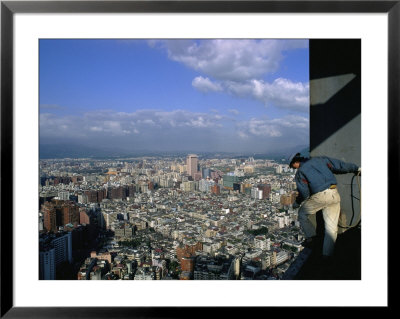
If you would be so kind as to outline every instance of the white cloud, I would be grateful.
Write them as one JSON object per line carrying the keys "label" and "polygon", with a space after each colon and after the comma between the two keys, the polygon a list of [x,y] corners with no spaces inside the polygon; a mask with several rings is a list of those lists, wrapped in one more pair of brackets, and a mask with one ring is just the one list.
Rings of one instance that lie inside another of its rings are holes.
{"label": "white cloud", "polygon": [[270,122],[285,128],[304,129],[309,129],[309,118],[303,117],[304,116],[292,115],[288,115],[282,118],[270,120],[272,121]]}
{"label": "white cloud", "polygon": [[[213,129],[221,126],[220,122],[225,119],[217,114],[211,114],[181,110],[168,111],[148,110],[140,110],[131,113],[121,112],[114,112],[105,110],[86,112],[83,116],[59,116],[48,113],[44,113],[40,115],[40,132],[42,137],[84,137],[108,135],[113,136],[136,135],[145,132],[153,132],[153,134],[164,134],[168,130],[179,130],[180,128],[203,129]],[[61,133],[60,129],[64,130]]]}
{"label": "white cloud", "polygon": [[290,139],[304,138],[308,136],[309,123],[309,119],[301,116],[289,115],[282,118],[272,119],[265,119],[253,118],[248,121],[243,122],[238,125],[238,136],[241,138],[248,138],[252,136],[258,137],[277,138],[282,137]]}
{"label": "white cloud", "polygon": [[247,121],[233,121],[228,117],[213,113],[192,112],[184,110],[163,111],[146,109],[133,112],[115,112],[103,110],[88,112],[83,116],[61,116],[47,113],[40,115],[40,135],[41,141],[55,141],[60,144],[66,141],[74,141],[74,143],[92,145],[98,144],[133,149],[172,150],[186,150],[193,149],[217,151],[241,151],[246,150],[251,151],[283,146],[308,142],[309,126],[308,118],[296,115],[292,115],[274,119],[262,118],[253,118]]}
{"label": "white cloud", "polygon": [[[217,39],[215,40],[201,40],[197,41],[185,40],[177,40],[163,41],[159,44],[167,50],[169,58],[175,61],[180,62],[193,69],[204,73],[216,79],[222,80],[239,81],[262,77],[266,73],[276,72],[283,58],[282,52],[285,50],[308,47],[308,40],[221,40]],[[155,46],[154,40],[150,45]]]}
{"label": "white cloud", "polygon": [[224,83],[225,86],[225,90],[232,94],[242,97],[250,97],[260,101],[267,106],[272,104],[277,107],[290,110],[304,112],[308,112],[309,108],[309,83],[293,82],[288,79],[279,78],[270,83],[259,80],[252,80],[244,82],[234,82],[232,81]]}
{"label": "white cloud", "polygon": [[97,126],[92,126],[94,127],[90,127],[90,130],[94,132],[101,132],[104,130],[102,128]]}
{"label": "white cloud", "polygon": [[200,91],[204,92],[213,91],[215,92],[223,90],[222,89],[220,84],[212,82],[209,78],[205,78],[201,76],[199,76],[192,80],[192,86],[199,90]]}
{"label": "white cloud", "polygon": [[59,116],[49,113],[42,113],[39,118],[40,130],[40,136],[59,137],[73,137],[77,138],[81,137],[85,135],[80,128],[78,124],[81,120],[77,117],[67,116],[63,117]]}
{"label": "white cloud", "polygon": [[108,120],[104,121],[104,128],[106,128],[106,131],[121,131],[121,123],[118,121],[115,120],[111,121]]}
{"label": "white cloud", "polygon": [[272,105],[276,107],[299,112],[308,112],[309,104],[309,83],[295,82],[289,79],[278,78],[271,82],[264,81],[263,77],[278,70],[284,57],[283,51],[308,47],[308,40],[216,40],[184,40],[152,41],[148,44],[153,47],[159,46],[166,50],[170,59],[181,63],[199,72],[204,73],[208,77],[198,76],[193,79],[192,86],[202,92],[219,92],[223,91],[244,98],[250,98],[260,101],[266,106]]}

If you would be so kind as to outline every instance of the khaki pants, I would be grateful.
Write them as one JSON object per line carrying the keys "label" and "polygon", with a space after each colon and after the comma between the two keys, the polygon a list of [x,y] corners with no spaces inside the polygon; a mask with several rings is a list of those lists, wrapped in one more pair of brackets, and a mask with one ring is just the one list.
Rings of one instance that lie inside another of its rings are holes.
{"label": "khaki pants", "polygon": [[304,202],[300,208],[298,215],[301,226],[307,238],[312,237],[316,235],[316,229],[314,224],[309,219],[310,215],[313,215],[322,210],[325,227],[325,231],[323,247],[323,255],[329,256],[333,255],[335,243],[337,238],[338,225],[338,221],[340,213],[340,196],[337,189],[328,189],[315,194],[314,194],[306,200]]}

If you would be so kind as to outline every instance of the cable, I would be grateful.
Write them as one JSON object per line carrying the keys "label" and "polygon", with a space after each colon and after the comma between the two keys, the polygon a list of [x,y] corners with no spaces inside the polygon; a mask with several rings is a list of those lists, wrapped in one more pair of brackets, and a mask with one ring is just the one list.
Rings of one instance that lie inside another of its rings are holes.
{"label": "cable", "polygon": [[[359,179],[359,171],[357,174],[353,176],[351,183],[351,188],[352,206],[352,217],[351,219],[348,227],[352,227],[351,224],[352,226],[354,215],[354,198],[358,199],[360,202],[360,213],[361,211],[361,191]],[[360,198],[359,199],[354,196],[353,193],[353,182],[355,177],[357,177],[357,182],[359,189]],[[361,218],[361,213],[360,216]],[[358,225],[359,221],[357,224]]]}
{"label": "cable", "polygon": [[[352,212],[352,216],[350,221],[349,226],[343,226],[339,224],[338,226],[341,228],[351,228],[356,227],[360,224],[361,220],[361,188],[359,176],[360,176],[360,172],[357,172],[357,174],[353,175],[351,182],[351,196]],[[356,224],[352,226],[353,221],[355,213],[354,210],[354,198],[356,198],[360,203],[360,210],[359,219]],[[359,194],[360,198],[355,197],[353,194],[353,186],[354,178],[356,178],[357,176],[357,182],[359,190]]]}

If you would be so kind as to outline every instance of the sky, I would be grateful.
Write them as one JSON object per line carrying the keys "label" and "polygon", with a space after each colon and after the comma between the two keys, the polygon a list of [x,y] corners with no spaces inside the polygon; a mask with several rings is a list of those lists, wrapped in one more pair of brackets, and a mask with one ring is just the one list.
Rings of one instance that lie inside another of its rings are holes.
{"label": "sky", "polygon": [[279,151],[286,148],[309,143],[309,59],[308,40],[248,39],[161,39],[142,40],[108,39],[101,40],[41,39],[39,45],[39,84],[40,144],[68,144],[100,148],[114,148],[129,151],[243,152],[264,153]]}

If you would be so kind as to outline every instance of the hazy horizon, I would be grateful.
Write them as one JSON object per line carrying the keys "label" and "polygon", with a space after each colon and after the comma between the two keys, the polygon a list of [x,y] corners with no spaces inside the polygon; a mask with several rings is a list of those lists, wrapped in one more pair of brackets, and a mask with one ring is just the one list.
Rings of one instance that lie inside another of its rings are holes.
{"label": "hazy horizon", "polygon": [[199,152],[272,153],[309,143],[309,81],[308,40],[40,40],[40,145],[74,145],[102,150],[117,149],[134,152],[144,150],[161,152],[190,150]]}

